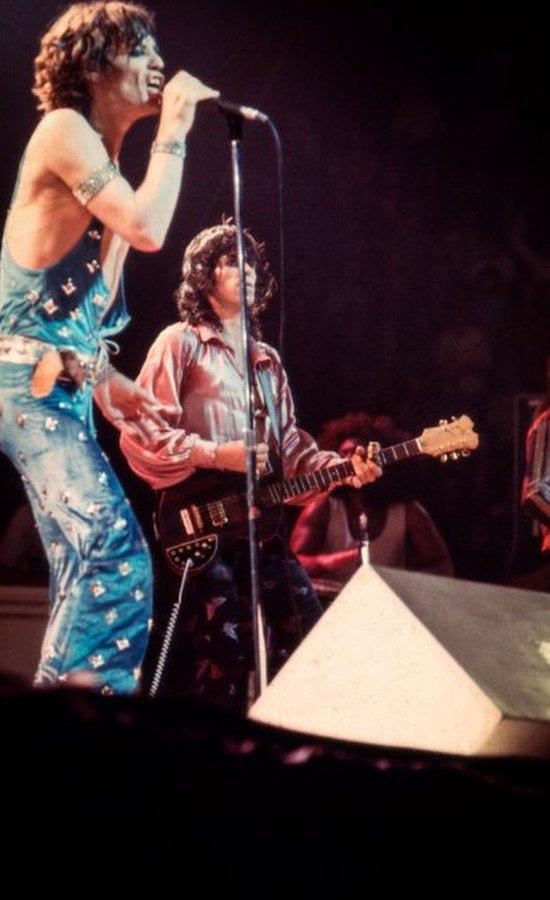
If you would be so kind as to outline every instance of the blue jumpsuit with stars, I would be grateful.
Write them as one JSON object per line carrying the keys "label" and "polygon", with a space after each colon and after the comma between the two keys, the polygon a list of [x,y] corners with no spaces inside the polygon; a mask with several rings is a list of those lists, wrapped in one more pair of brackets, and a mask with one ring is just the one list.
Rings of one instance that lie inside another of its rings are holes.
{"label": "blue jumpsuit with stars", "polygon": [[152,581],[150,557],[143,535],[113,469],[97,443],[92,415],[92,386],[85,382],[80,389],[75,384],[57,382],[49,396],[37,400],[29,392],[35,361],[17,361],[17,352],[38,341],[62,350],[72,350],[85,357],[97,356],[101,340],[118,332],[127,324],[128,316],[121,293],[109,307],[110,292],[102,274],[99,255],[103,226],[94,219],[75,246],[56,265],[35,271],[20,267],[10,255],[5,238],[2,245],[0,299],[0,449],[12,460],[22,477],[50,565],[50,615],[35,681],[41,685],[52,685],[76,673],[92,672],[103,693],[130,693],[136,688],[147,641],[152,603]]}

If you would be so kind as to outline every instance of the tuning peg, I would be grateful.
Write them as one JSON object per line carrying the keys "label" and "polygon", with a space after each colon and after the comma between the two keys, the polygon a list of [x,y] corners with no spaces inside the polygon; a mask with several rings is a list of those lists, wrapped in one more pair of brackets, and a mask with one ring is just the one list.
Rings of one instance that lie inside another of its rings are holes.
{"label": "tuning peg", "polygon": [[461,456],[464,457],[469,457],[471,454],[472,453],[468,450],[461,450]]}
{"label": "tuning peg", "polygon": [[440,419],[439,421],[439,425],[442,426],[449,424],[447,419]]}
{"label": "tuning peg", "polygon": [[459,453],[455,451],[450,454],[450,458],[454,461],[458,460],[459,458]]}
{"label": "tuning peg", "polygon": [[446,454],[442,454],[439,458],[440,462],[444,464],[445,463],[448,461],[448,454],[444,453]]}

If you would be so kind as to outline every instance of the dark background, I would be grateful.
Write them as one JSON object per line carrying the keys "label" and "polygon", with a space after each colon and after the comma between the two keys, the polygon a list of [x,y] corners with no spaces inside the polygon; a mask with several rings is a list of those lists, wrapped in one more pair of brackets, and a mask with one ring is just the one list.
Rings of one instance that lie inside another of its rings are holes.
{"label": "dark background", "polygon": [[[522,435],[516,427],[517,395],[543,393],[545,359],[549,351],[550,225],[547,213],[549,144],[548,103],[550,92],[549,30],[538,5],[448,4],[345,4],[221,2],[205,0],[199,4],[153,2],[168,73],[183,66],[230,97],[265,110],[278,125],[285,147],[286,182],[287,319],[285,356],[302,426],[316,433],[325,420],[355,409],[387,414],[415,433],[445,417],[467,411],[477,422],[483,445],[470,459],[445,467],[430,461],[422,496],[449,542],[460,575],[497,582],[528,566],[534,546],[516,519],[515,449],[520,458]],[[133,322],[121,339],[120,369],[134,376],[155,334],[175,318],[172,300],[183,246],[199,230],[233,209],[225,122],[213,109],[200,109],[191,137],[181,200],[164,249],[156,255],[130,253],[125,283]],[[7,208],[20,155],[37,118],[29,86],[39,37],[63,4],[17,0],[0,8],[0,60],[3,164],[0,173],[0,206]],[[277,227],[275,157],[268,128],[249,124],[245,135],[245,223],[269,245],[277,264]],[[141,123],[127,139],[121,166],[136,184],[144,173],[155,122]],[[128,472],[118,453],[114,432],[101,426],[103,440],[145,524],[149,519],[150,495]],[[22,500],[13,470],[2,460],[3,502],[0,525]],[[267,320],[267,339],[276,340],[277,307]]]}

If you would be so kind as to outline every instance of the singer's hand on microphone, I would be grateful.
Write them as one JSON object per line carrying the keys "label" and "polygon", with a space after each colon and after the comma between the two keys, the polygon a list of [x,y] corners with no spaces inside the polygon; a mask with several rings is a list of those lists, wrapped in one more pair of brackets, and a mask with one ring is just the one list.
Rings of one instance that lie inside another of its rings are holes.
{"label": "singer's hand on microphone", "polygon": [[163,91],[161,116],[158,135],[159,139],[183,138],[192,126],[194,119],[197,103],[219,97],[219,92],[202,83],[199,79],[182,70],[176,73],[166,84]]}

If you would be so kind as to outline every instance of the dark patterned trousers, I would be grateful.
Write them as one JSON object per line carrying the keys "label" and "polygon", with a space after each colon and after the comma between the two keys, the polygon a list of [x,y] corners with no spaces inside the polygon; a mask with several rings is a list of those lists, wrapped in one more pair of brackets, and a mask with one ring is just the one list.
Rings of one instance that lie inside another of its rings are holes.
{"label": "dark patterned trousers", "polygon": [[[158,695],[190,696],[216,706],[242,713],[246,712],[249,675],[253,668],[253,649],[250,604],[250,589],[248,547],[246,541],[240,541],[231,550],[220,557],[204,572],[191,579],[186,586],[179,622]],[[260,553],[260,582],[263,607],[265,612],[268,659],[268,677],[272,678],[321,615],[322,609],[306,573],[294,557],[285,557],[284,546],[278,538],[266,543]],[[156,617],[157,623],[148,664],[149,673],[153,671],[162,639],[162,634],[172,603],[177,595],[178,584],[174,580],[159,600]]]}

